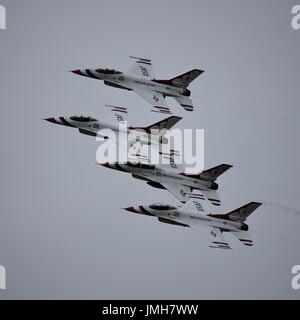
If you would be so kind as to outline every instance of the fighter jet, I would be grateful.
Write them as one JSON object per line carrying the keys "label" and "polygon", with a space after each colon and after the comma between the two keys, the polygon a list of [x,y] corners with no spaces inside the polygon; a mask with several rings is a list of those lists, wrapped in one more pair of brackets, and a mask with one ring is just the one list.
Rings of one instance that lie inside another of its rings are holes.
{"label": "fighter jet", "polygon": [[[155,188],[168,190],[172,194],[184,204],[189,198],[189,195],[193,189],[201,190],[212,204],[216,206],[220,206],[220,198],[217,191],[218,185],[216,182],[217,178],[232,166],[227,164],[223,164],[204,171],[202,173],[195,175],[191,175],[187,173],[178,171],[168,165],[156,165],[144,163],[140,161],[136,162],[129,161],[125,163],[116,162],[112,163],[107,162],[100,164],[105,167],[129,173],[131,174],[133,178],[145,181],[149,185]],[[170,160],[171,164],[172,160]]]}
{"label": "fighter jet", "polygon": [[163,113],[171,113],[169,108],[165,100],[165,97],[172,97],[187,111],[193,111],[193,106],[192,101],[190,98],[191,92],[188,88],[189,84],[205,71],[202,70],[194,69],[168,80],[161,80],[155,79],[151,62],[149,59],[134,57],[129,57],[135,59],[134,63],[127,73],[125,73],[112,69],[104,69],[100,68],[92,69],[79,69],[71,71],[75,74],[99,80],[103,80],[106,85],[121,89],[132,90],[144,99],[154,107],[151,111]]}
{"label": "fighter jet", "polygon": [[128,127],[124,126],[119,126],[118,123],[124,123],[125,123],[124,114],[127,113],[127,108],[122,107],[107,105],[115,115],[117,122],[116,124],[104,121],[100,121],[90,116],[84,116],[58,117],[54,118],[54,117],[43,119],[49,122],[79,129],[79,132],[86,135],[102,137],[103,138],[109,138],[109,135],[106,135],[107,130],[111,130],[117,133],[124,130],[127,134],[131,134],[127,137],[134,139],[130,141],[132,147],[132,144],[137,142],[136,138],[140,144],[148,144],[153,143],[159,145],[159,144],[168,142],[164,135],[167,132],[162,129],[168,130],[183,118],[176,116],[171,116],[146,127],[136,127],[132,126]]}
{"label": "fighter jet", "polygon": [[252,246],[253,242],[248,231],[249,227],[245,222],[248,216],[259,207],[262,203],[255,202],[251,202],[226,214],[212,214],[212,207],[203,194],[197,190],[192,193],[189,199],[184,206],[180,207],[158,203],[147,206],[139,206],[123,208],[128,211],[145,215],[157,217],[160,222],[186,227],[190,227],[203,236],[210,242],[210,248],[231,249],[229,244],[223,234],[225,232],[229,232],[241,242],[244,246]]}

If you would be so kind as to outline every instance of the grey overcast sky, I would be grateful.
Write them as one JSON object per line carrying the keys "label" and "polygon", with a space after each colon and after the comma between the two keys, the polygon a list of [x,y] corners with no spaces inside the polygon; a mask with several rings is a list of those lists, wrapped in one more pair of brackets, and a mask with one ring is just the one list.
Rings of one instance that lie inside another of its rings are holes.
{"label": "grey overcast sky", "polygon": [[0,298],[80,299],[177,299],[240,298],[299,299],[300,292],[291,288],[291,267],[300,263],[300,216],[271,205],[262,206],[247,220],[254,233],[255,248],[245,248],[232,239],[233,250],[224,252],[208,248],[206,240],[191,230],[159,223],[153,218],[126,213],[120,209],[131,205],[157,202],[178,203],[167,191],[154,189],[128,175],[97,166],[95,156],[98,142],[69,128],[57,127],[40,119],[52,116],[86,114],[100,119],[106,115],[103,105],[107,103],[129,106],[131,124],[146,125],[162,117],[151,113],[146,102],[132,93],[107,87],[99,82],[72,74],[67,70],[92,67],[113,67],[126,72],[132,62],[127,57],[133,55],[152,58],[157,78],[170,78],[193,68],[206,70],[190,87],[194,96],[195,111],[189,114],[173,103],[175,113],[184,116],[179,128],[205,128],[205,168],[226,162],[235,166],[219,180],[223,205],[217,212],[226,212],[249,201],[258,200],[299,208],[299,114],[300,31],[291,29],[291,9],[296,1],[209,0],[205,1],[158,1],[0,0],[7,10],[7,30],[0,30],[1,145],[0,264],[5,266],[7,273],[7,290],[0,290]]}

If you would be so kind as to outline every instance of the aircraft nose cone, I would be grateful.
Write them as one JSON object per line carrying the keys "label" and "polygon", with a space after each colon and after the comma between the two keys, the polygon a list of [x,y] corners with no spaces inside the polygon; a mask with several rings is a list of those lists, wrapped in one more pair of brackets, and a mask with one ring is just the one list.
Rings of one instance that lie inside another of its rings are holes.
{"label": "aircraft nose cone", "polygon": [[100,165],[105,167],[109,167],[109,163],[107,162],[103,163],[99,163]]}
{"label": "aircraft nose cone", "polygon": [[122,208],[125,210],[131,212],[138,213],[138,211],[136,211],[134,207],[130,206],[132,207]]}
{"label": "aircraft nose cone", "polygon": [[71,71],[71,72],[78,75],[82,75],[81,71],[78,69],[74,70]]}
{"label": "aircraft nose cone", "polygon": [[54,117],[49,117],[51,118],[47,118],[43,120],[53,123],[58,124],[58,123],[55,119]]}

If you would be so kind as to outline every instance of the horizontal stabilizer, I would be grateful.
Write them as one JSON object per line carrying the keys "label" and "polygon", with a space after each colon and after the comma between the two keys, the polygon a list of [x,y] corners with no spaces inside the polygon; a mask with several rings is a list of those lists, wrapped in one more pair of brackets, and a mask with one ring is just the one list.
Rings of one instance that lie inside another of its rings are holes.
{"label": "horizontal stabilizer", "polygon": [[215,190],[203,190],[201,191],[204,195],[211,203],[212,204],[215,206],[220,206],[221,204],[220,196],[219,195],[217,191]]}
{"label": "horizontal stabilizer", "polygon": [[174,98],[177,102],[178,103],[187,111],[193,111],[193,106],[192,101],[189,97],[181,96],[175,96],[171,97]]}

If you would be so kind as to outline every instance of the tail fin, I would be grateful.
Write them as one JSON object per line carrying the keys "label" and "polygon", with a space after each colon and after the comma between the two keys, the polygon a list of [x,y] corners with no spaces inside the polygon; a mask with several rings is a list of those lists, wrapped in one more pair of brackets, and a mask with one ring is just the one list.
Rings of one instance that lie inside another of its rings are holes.
{"label": "tail fin", "polygon": [[195,178],[202,179],[208,181],[214,181],[221,175],[233,166],[231,165],[226,164],[222,164],[217,166],[203,171],[202,173],[198,174],[195,175],[195,174],[182,173],[182,174],[187,176],[191,176]]}
{"label": "tail fin", "polygon": [[187,72],[171,79],[170,78],[170,83],[171,81],[172,85],[183,88],[187,88],[191,82],[204,72],[203,70],[195,69],[192,70]]}
{"label": "tail fin", "polygon": [[210,180],[211,181],[215,181],[218,177],[224,173],[233,166],[231,165],[226,164],[222,164],[217,166],[203,171],[200,175],[202,179]]}
{"label": "tail fin", "polygon": [[178,122],[183,118],[181,117],[175,116],[171,116],[169,117],[164,119],[146,127],[131,127],[131,129],[142,129],[148,132],[150,132],[150,130],[161,130],[165,129],[169,130],[171,128]]}
{"label": "tail fin", "polygon": [[148,130],[155,129],[156,129],[160,130],[165,129],[169,130],[171,128],[178,122],[183,119],[182,118],[182,117],[175,116],[171,116],[167,118],[166,118],[151,125],[147,127]]}
{"label": "tail fin", "polygon": [[258,207],[262,205],[262,203],[255,202],[251,202],[247,204],[226,214],[227,217],[231,220],[239,222],[244,222],[250,214],[254,212]]}

